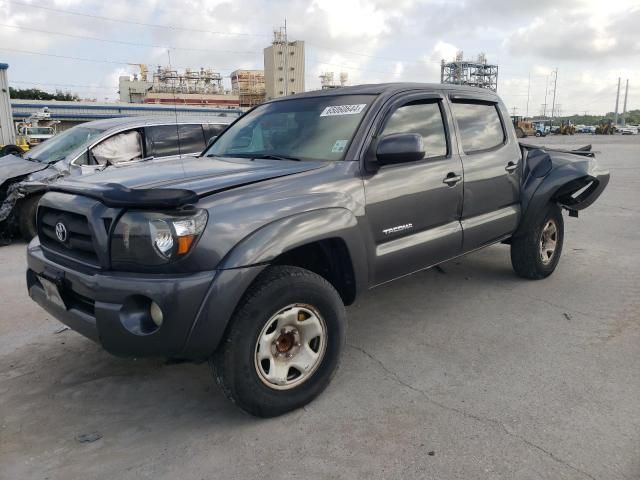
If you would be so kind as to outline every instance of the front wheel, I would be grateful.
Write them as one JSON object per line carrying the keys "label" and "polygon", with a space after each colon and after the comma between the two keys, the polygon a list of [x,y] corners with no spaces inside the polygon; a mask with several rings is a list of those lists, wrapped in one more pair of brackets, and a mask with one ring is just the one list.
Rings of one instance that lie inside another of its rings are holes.
{"label": "front wheel", "polygon": [[332,285],[319,275],[299,267],[273,266],[266,270],[249,289],[232,319],[224,342],[210,361],[216,379],[229,399],[245,411],[260,417],[273,417],[303,406],[311,401],[326,388],[337,368],[345,339],[345,311],[341,298]]}
{"label": "front wheel", "polygon": [[5,145],[4,147],[0,149],[0,157],[7,155],[10,155],[21,156],[24,152],[21,148],[15,145]]}
{"label": "front wheel", "polygon": [[555,204],[549,204],[548,208],[539,216],[538,220],[531,225],[529,230],[513,238],[511,244],[511,260],[514,271],[521,277],[531,279],[540,279],[545,278],[553,273],[559,261],[563,245],[564,227],[561,208]]}
{"label": "front wheel", "polygon": [[23,238],[27,241],[29,241],[37,235],[36,217],[38,204],[42,196],[43,195],[32,195],[22,200],[20,207],[19,206],[18,220],[20,232]]}

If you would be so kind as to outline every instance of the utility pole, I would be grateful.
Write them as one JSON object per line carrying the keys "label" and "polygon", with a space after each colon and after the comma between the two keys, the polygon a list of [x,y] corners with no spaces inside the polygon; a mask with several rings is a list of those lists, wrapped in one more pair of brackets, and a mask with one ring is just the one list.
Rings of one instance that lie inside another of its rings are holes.
{"label": "utility pole", "polygon": [[551,116],[553,122],[553,120],[555,116],[555,102],[556,98],[557,80],[558,69],[556,68],[554,72],[554,86],[553,93],[552,108],[552,112]]}
{"label": "utility pole", "polygon": [[619,77],[618,82],[617,93],[615,106],[614,119],[614,126],[618,124],[618,113],[619,101],[620,91],[621,81],[621,77]]}
{"label": "utility pole", "polygon": [[626,126],[626,119],[627,103],[628,91],[629,83],[629,79],[627,79],[626,82],[625,94],[622,118],[622,126]]}
{"label": "utility pole", "polygon": [[543,117],[547,118],[546,117],[546,110],[548,103],[547,104],[548,90],[549,78],[548,75],[546,79],[545,92],[545,98],[543,106]]}
{"label": "utility pole", "polygon": [[516,116],[516,112],[518,108],[514,106],[512,109],[512,116],[516,117],[514,116]]}
{"label": "utility pole", "polygon": [[527,96],[526,111],[526,116],[528,119],[529,115],[529,109],[530,91],[530,86],[531,74],[529,71],[528,84]]}

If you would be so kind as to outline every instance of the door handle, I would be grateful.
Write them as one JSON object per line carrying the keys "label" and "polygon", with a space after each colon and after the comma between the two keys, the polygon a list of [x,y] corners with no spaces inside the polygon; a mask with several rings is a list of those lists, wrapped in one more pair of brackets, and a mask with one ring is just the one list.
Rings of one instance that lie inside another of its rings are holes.
{"label": "door handle", "polygon": [[513,163],[515,162],[510,161],[505,168],[506,171],[511,174],[512,173],[517,169],[517,164]]}
{"label": "door handle", "polygon": [[462,177],[459,175],[457,175],[453,172],[449,172],[445,178],[444,177],[443,183],[447,184],[450,187],[452,187],[462,180]]}

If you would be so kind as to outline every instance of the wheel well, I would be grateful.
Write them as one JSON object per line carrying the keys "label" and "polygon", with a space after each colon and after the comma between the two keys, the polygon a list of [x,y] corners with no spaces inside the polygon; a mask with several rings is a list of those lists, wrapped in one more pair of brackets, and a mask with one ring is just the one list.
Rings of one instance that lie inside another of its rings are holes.
{"label": "wheel well", "polygon": [[339,238],[332,238],[307,244],[285,252],[275,258],[271,264],[295,266],[309,270],[325,278],[339,293],[345,305],[350,305],[355,300],[356,294],[355,276],[348,248],[343,240]]}

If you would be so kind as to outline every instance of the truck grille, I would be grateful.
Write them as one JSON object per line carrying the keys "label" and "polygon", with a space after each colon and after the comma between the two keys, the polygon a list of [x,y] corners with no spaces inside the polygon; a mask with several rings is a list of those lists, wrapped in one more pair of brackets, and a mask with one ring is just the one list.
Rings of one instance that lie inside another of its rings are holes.
{"label": "truck grille", "polygon": [[41,244],[52,252],[93,265],[99,265],[99,261],[94,244],[92,232],[87,219],[84,215],[64,211],[41,206],[38,210],[38,231]]}

